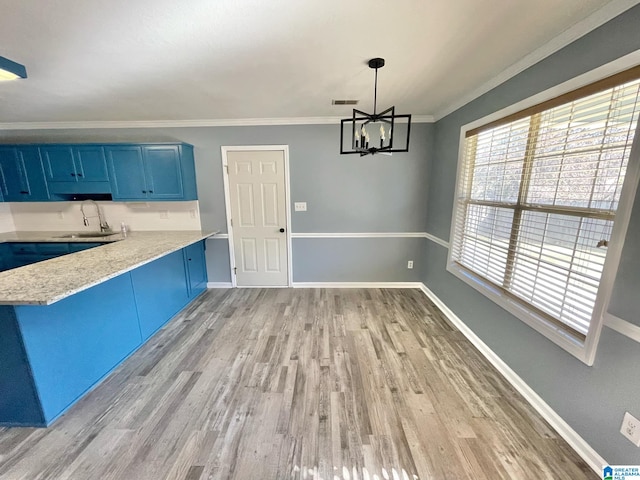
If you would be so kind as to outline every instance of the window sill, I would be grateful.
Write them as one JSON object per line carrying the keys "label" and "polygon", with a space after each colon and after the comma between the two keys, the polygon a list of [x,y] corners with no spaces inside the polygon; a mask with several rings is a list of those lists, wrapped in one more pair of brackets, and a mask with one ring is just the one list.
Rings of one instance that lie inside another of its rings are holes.
{"label": "window sill", "polygon": [[449,260],[447,266],[448,271],[507,311],[542,335],[587,365],[593,365],[588,359],[584,341],[538,314],[532,309],[527,309],[525,302],[521,303],[506,295],[487,281],[467,270],[460,267],[455,263]]}

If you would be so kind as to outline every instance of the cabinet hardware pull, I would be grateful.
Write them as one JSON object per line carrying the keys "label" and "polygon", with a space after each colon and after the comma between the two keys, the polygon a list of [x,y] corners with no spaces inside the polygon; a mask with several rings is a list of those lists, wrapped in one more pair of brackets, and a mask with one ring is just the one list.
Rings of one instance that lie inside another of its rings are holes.
{"label": "cabinet hardware pull", "polygon": [[147,191],[146,190],[142,190],[142,193],[147,193]]}
{"label": "cabinet hardware pull", "polygon": [[79,177],[83,177],[83,174],[79,173],[76,175]]}
{"label": "cabinet hardware pull", "polygon": [[27,194],[30,192],[26,191],[20,191],[21,194]]}
{"label": "cabinet hardware pull", "polygon": [[153,193],[153,190],[149,190],[149,193]]}
{"label": "cabinet hardware pull", "polygon": [[71,176],[74,177],[77,175],[75,173],[71,173]]}

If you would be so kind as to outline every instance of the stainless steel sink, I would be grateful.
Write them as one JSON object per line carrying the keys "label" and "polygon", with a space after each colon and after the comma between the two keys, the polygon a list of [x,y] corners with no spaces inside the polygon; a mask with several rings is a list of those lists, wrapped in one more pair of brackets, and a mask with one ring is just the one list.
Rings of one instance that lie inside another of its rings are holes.
{"label": "stainless steel sink", "polygon": [[58,236],[55,238],[96,238],[112,236],[118,234],[115,232],[75,232]]}

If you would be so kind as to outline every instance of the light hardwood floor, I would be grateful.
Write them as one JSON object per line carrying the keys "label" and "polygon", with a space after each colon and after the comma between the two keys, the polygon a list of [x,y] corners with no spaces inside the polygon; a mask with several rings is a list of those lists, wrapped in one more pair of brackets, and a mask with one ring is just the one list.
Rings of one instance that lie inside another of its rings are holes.
{"label": "light hardwood floor", "polygon": [[241,289],[208,291],[48,429],[0,428],[0,479],[89,479],[93,480],[122,479],[281,479],[300,478],[329,480],[440,479],[594,479],[598,477],[418,290],[364,289]]}

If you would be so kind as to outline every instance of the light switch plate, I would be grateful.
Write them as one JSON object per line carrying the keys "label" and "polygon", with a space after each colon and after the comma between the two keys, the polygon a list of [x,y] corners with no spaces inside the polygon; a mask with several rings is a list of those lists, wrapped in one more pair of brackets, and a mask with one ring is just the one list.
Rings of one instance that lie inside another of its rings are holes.
{"label": "light switch plate", "polygon": [[305,202],[295,202],[294,205],[294,209],[296,212],[300,212],[307,211],[307,203]]}

